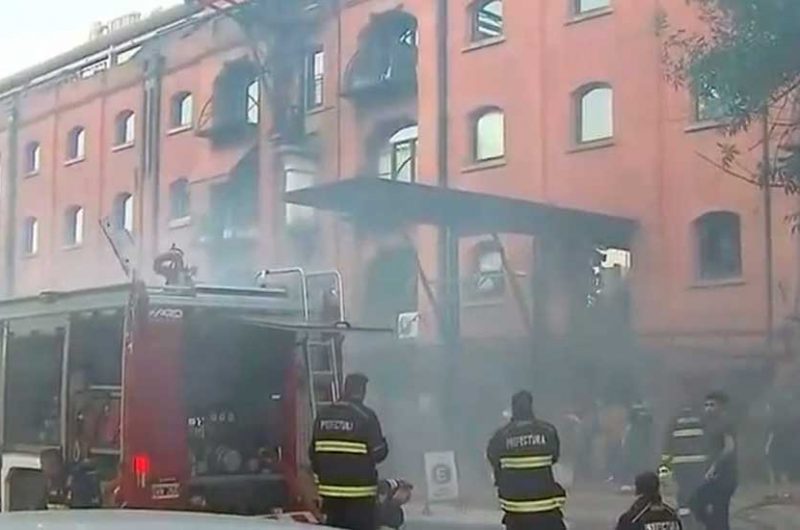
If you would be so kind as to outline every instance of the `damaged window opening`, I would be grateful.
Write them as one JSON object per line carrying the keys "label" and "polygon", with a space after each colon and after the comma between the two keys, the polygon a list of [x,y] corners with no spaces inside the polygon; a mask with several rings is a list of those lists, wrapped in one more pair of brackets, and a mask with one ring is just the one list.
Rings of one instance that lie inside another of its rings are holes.
{"label": "damaged window opening", "polygon": [[504,33],[503,6],[502,0],[480,0],[473,6],[473,21],[472,38],[473,42],[478,42],[489,39],[501,37]]}
{"label": "damaged window opening", "polygon": [[374,92],[416,90],[417,76],[416,72],[418,35],[416,18],[400,10],[396,10],[376,17],[361,40],[358,51],[348,67],[345,82],[346,93],[352,95]]}
{"label": "damaged window opening", "polygon": [[212,128],[221,131],[230,131],[247,124],[253,125],[258,123],[260,114],[260,85],[255,66],[250,61],[238,60],[226,64],[214,82],[214,88],[212,112]]}
{"label": "damaged window opening", "polygon": [[418,159],[417,147],[418,143],[418,126],[414,124],[403,128],[393,134],[383,146],[380,151],[378,163],[378,178],[408,182],[415,182],[417,173]]}
{"label": "damaged window opening", "polygon": [[742,271],[740,220],[739,215],[733,212],[712,212],[703,215],[695,221],[694,226],[697,248],[697,275],[700,280],[714,280],[735,279],[741,277]]}
{"label": "damaged window opening", "polygon": [[693,89],[694,107],[694,118],[696,122],[717,121],[726,117],[729,113],[727,108],[720,95],[719,90],[710,83],[701,83]]}

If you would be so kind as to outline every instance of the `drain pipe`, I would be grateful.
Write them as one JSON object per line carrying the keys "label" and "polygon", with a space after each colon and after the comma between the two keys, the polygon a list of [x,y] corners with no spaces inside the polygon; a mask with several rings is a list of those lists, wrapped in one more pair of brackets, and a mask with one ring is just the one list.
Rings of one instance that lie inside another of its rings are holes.
{"label": "drain pipe", "polygon": [[[2,296],[7,299],[14,295],[16,276],[17,224],[17,189],[19,165],[19,98],[15,95],[7,100],[8,109],[7,120],[7,130],[6,163],[1,175],[5,200],[2,201],[3,207],[3,221],[5,226],[4,243],[4,279],[2,285]],[[4,161],[0,160],[0,164]]]}

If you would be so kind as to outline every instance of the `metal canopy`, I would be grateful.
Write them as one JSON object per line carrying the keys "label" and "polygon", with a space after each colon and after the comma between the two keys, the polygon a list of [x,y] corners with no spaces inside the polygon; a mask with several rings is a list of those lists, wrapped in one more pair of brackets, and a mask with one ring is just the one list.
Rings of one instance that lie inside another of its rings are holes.
{"label": "metal canopy", "polygon": [[284,196],[286,202],[346,214],[355,221],[371,225],[401,224],[430,225],[451,228],[460,236],[480,235],[492,233],[539,234],[550,233],[579,234],[598,244],[627,248],[637,223],[630,219],[571,209],[520,199],[433,186],[394,181],[377,178],[354,178],[288,192]]}

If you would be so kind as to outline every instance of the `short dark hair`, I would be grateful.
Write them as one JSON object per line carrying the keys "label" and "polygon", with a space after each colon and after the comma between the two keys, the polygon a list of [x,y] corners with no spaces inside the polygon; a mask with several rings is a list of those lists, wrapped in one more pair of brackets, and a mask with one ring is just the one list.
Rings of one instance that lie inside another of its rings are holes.
{"label": "short dark hair", "polygon": [[728,404],[730,400],[729,396],[725,392],[718,390],[710,392],[706,395],[705,399],[724,405]]}
{"label": "short dark hair", "polygon": [[650,498],[659,495],[660,489],[660,481],[658,476],[655,472],[650,471],[639,474],[635,479],[635,484],[636,494]]}

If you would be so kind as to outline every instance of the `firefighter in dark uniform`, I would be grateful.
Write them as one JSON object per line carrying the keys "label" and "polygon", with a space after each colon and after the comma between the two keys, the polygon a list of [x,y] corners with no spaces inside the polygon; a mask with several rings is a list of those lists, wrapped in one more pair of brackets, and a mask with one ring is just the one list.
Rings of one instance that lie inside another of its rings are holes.
{"label": "firefighter in dark uniform", "polygon": [[705,447],[705,433],[702,415],[691,405],[686,405],[672,421],[667,431],[667,436],[662,456],[662,470],[671,472],[677,485],[677,494],[678,512],[681,517],[686,517],[690,515],[690,501],[696,490],[703,482],[707,467],[707,457]]}
{"label": "firefighter in dark uniform", "polygon": [[620,517],[615,530],[682,530],[682,524],[676,512],[669,506],[664,503],[660,494],[660,485],[658,476],[652,472],[647,472],[637,476],[635,480],[635,488],[637,497],[630,509]]}
{"label": "firefighter in dark uniform", "polygon": [[376,530],[376,500],[378,480],[376,466],[388,456],[388,447],[375,412],[363,404],[368,380],[363,374],[351,374],[346,378],[342,400],[320,411],[315,421],[311,445],[309,449],[311,465],[318,482],[318,492],[322,500],[322,512],[326,515],[326,525],[353,530]]}
{"label": "firefighter in dark uniform", "polygon": [[566,492],[553,477],[553,465],[559,460],[560,444],[556,428],[547,422],[536,419],[533,413],[531,394],[523,390],[512,397],[512,417],[510,422],[495,433],[488,444],[487,457],[493,469],[501,506],[504,512],[503,522],[508,530],[520,530],[530,528],[541,530],[565,530],[562,509],[566,500]]}

